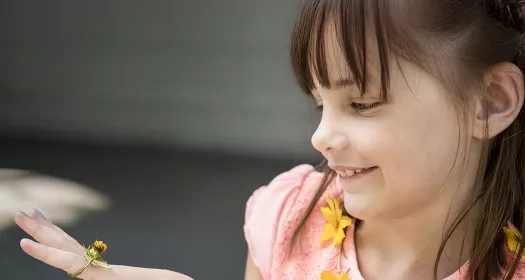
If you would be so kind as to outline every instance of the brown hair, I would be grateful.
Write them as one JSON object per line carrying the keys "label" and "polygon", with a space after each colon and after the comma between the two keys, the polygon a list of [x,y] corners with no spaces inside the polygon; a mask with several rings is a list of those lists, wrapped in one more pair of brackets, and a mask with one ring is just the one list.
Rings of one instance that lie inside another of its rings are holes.
{"label": "brown hair", "polygon": [[[321,86],[330,88],[325,55],[324,36],[326,26],[331,23],[335,24],[337,41],[341,47],[348,68],[362,93],[366,92],[369,80],[367,76],[367,48],[366,37],[375,34],[381,70],[381,94],[386,100],[389,84],[391,62],[401,59],[410,61],[436,77],[463,104],[472,98],[464,95],[465,89],[480,83],[484,73],[499,62],[512,62],[525,72],[524,32],[525,28],[525,1],[521,0],[348,0],[304,0],[293,31],[291,49],[292,66],[297,80],[302,89],[310,95],[314,87],[313,77],[317,78]],[[521,134],[525,129],[525,110],[521,110],[515,121],[504,131],[486,143],[485,152],[478,173],[478,185],[474,191],[471,203],[446,232],[440,247],[434,268],[434,278],[437,278],[437,268],[446,243],[459,224],[471,211],[474,205],[482,210],[476,221],[474,244],[470,253],[468,279],[491,279],[502,276],[502,269],[507,280],[513,277],[520,259],[516,257],[511,263],[507,263],[505,251],[505,237],[502,229],[510,220],[521,233],[525,232],[524,212],[525,208],[525,140]],[[292,238],[293,245],[318,200],[333,178],[333,172],[325,168],[325,176]],[[521,236],[520,244],[525,244],[525,235]],[[516,256],[524,254],[522,245]]]}

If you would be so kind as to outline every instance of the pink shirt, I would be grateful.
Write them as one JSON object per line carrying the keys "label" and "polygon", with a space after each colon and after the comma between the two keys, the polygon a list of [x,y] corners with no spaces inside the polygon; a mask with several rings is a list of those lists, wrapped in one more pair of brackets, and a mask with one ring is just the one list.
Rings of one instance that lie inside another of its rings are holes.
{"label": "pink shirt", "polygon": [[[339,264],[340,248],[335,248],[331,242],[320,244],[320,239],[325,220],[320,211],[315,211],[327,205],[325,195],[318,201],[316,207],[307,221],[299,242],[291,255],[288,255],[289,244],[294,230],[302,217],[323,176],[321,172],[316,172],[311,165],[300,165],[278,176],[268,185],[257,189],[247,202],[244,230],[248,246],[255,264],[259,269],[264,280],[296,279],[301,280],[319,280],[322,271],[339,272]],[[346,231],[346,237],[343,244],[346,258],[342,257],[342,267],[344,271],[350,269],[349,275],[351,280],[363,280],[358,267],[354,245],[353,230],[353,224]],[[334,198],[339,198],[342,202],[342,190],[335,184],[331,184],[325,193]],[[466,266],[445,279],[447,280],[463,280]],[[525,266],[520,266],[513,279],[525,279]]]}

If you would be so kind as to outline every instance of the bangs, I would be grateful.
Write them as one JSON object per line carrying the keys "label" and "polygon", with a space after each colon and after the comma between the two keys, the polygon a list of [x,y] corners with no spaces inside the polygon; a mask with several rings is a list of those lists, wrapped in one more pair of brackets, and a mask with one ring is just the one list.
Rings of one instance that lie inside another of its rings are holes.
{"label": "bangs", "polygon": [[[391,13],[389,3],[396,2],[391,0],[304,0],[302,7],[292,33],[291,52],[292,65],[295,77],[302,89],[309,94],[315,89],[314,78],[323,88],[332,88],[328,73],[326,45],[328,29],[332,24],[334,28],[333,37],[328,39],[341,49],[343,62],[347,67],[352,79],[363,95],[367,92],[367,86],[370,81],[370,75],[367,68],[367,57],[370,57],[371,41],[378,45],[373,47],[378,62],[381,97],[385,100],[390,81],[390,66],[391,58],[390,53],[394,51],[394,45],[391,39],[396,29],[391,17]],[[404,39],[398,42],[406,42]],[[399,50],[405,48],[395,48]]]}

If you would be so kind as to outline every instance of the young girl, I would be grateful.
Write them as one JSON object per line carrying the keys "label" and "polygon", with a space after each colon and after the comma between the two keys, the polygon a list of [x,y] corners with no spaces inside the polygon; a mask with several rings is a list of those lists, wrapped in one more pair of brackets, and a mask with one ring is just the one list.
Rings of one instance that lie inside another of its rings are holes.
{"label": "young girl", "polygon": [[[323,117],[311,143],[326,159],[324,174],[307,165],[299,166],[278,176],[268,185],[256,191],[247,203],[245,233],[249,251],[246,280],[311,279],[449,279],[525,279],[525,267],[522,263],[525,225],[525,114],[523,109],[525,57],[525,0],[305,0],[292,35],[292,62],[299,85],[315,100]],[[29,255],[73,274],[86,265],[84,249],[50,222],[32,212],[29,217],[17,212],[15,221],[40,243],[23,240],[21,246]],[[84,279],[186,279],[182,275],[165,271],[116,266],[109,269],[89,266],[78,276]]]}

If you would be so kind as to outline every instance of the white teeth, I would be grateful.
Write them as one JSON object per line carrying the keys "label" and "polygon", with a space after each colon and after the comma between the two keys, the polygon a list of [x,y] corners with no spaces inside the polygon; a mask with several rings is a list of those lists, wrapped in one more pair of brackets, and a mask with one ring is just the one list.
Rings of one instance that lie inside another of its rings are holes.
{"label": "white teeth", "polygon": [[338,175],[344,178],[349,178],[364,171],[366,169],[358,169],[354,170],[350,170],[338,171]]}

